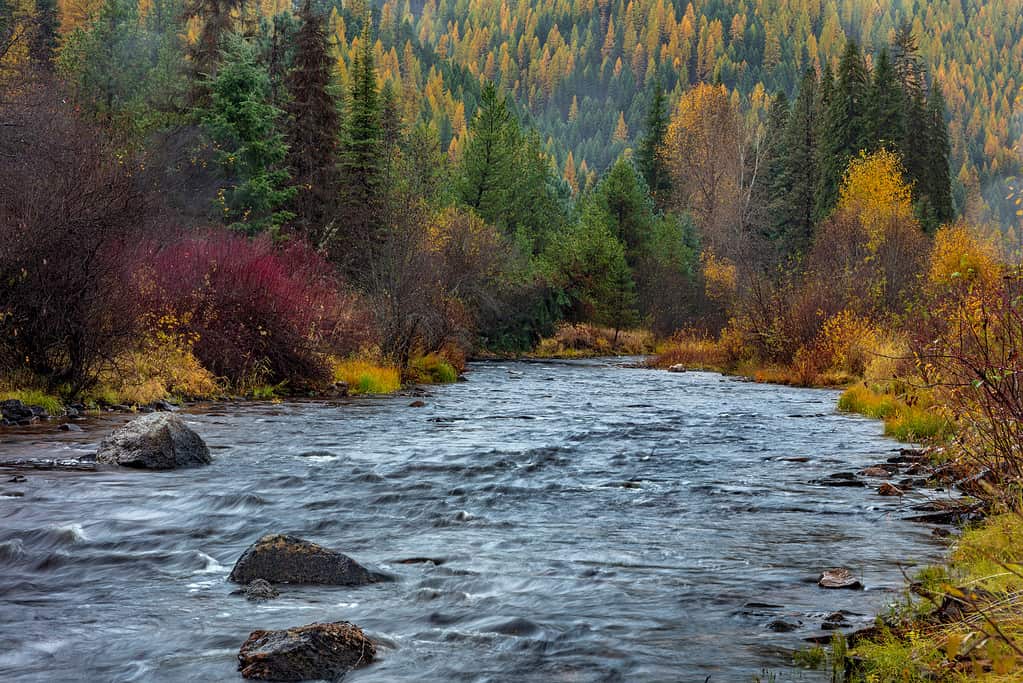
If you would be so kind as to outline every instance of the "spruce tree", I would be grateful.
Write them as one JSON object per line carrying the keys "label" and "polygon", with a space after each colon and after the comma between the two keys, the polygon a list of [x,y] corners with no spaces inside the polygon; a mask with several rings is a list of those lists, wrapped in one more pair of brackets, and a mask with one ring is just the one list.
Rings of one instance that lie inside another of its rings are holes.
{"label": "spruce tree", "polygon": [[209,103],[201,112],[201,120],[214,144],[217,159],[228,184],[218,196],[218,207],[223,218],[234,228],[254,233],[266,230],[272,232],[293,216],[285,208],[296,192],[289,184],[289,175],[284,165],[287,148],[282,135],[275,124],[282,113],[269,102],[270,87],[268,74],[257,63],[254,48],[237,35],[230,39],[217,77],[208,81]]}
{"label": "spruce tree", "polygon": [[503,218],[509,203],[513,198],[509,192],[516,182],[514,175],[516,159],[521,142],[521,134],[518,123],[509,110],[505,98],[500,96],[492,81],[483,86],[479,105],[472,121],[467,142],[462,155],[456,192],[460,201],[475,210],[488,222],[508,230],[513,229]]}
{"label": "spruce tree", "polygon": [[788,151],[786,147],[785,133],[788,126],[790,115],[789,101],[783,92],[778,92],[772,100],[768,113],[766,136],[762,167],[762,182],[758,183],[758,204],[764,207],[765,214],[760,222],[762,235],[769,240],[776,241],[784,231],[788,218],[786,208],[788,198],[786,170]]}
{"label": "spruce tree", "polygon": [[924,125],[926,132],[926,171],[920,180],[918,189],[921,199],[926,199],[932,213],[932,220],[924,223],[924,228],[931,232],[954,218],[954,208],[952,198],[950,163],[950,144],[947,127],[944,97],[938,84],[932,84],[928,100]]}
{"label": "spruce tree", "polygon": [[370,20],[368,14],[365,19],[358,49],[352,63],[347,115],[345,120],[340,168],[343,187],[339,218],[345,230],[347,255],[335,253],[335,257],[357,278],[361,276],[361,271],[369,265],[384,237],[385,215],[385,164],[384,135],[381,118],[381,108],[374,65]]}
{"label": "spruce tree", "polygon": [[620,157],[594,189],[592,200],[608,216],[612,233],[624,246],[624,253],[630,267],[636,266],[652,233],[655,218],[653,206],[649,197],[646,184],[631,162],[624,157]]}
{"label": "spruce tree", "polygon": [[234,31],[235,15],[242,7],[243,0],[186,0],[184,13],[186,17],[197,19],[202,25],[198,38],[190,49],[191,66],[194,76],[192,97],[194,102],[201,105],[209,95],[207,86],[216,76],[225,42]]}
{"label": "spruce tree", "polygon": [[849,161],[866,146],[868,74],[859,45],[850,39],[847,44],[840,63],[837,81],[829,102],[819,147],[820,157],[820,179],[816,211],[817,218],[822,219],[830,214],[836,203],[842,176]]}
{"label": "spruce tree", "polygon": [[785,159],[782,182],[785,192],[782,207],[782,224],[778,234],[779,245],[784,255],[803,254],[808,250],[812,242],[814,232],[816,195],[819,184],[818,135],[821,117],[817,78],[813,70],[809,69],[803,77],[784,135]]}
{"label": "spruce tree", "polygon": [[381,91],[381,116],[384,146],[388,153],[396,149],[402,136],[402,125],[400,107],[400,103],[391,81],[387,81]]}
{"label": "spruce tree", "polygon": [[289,206],[295,215],[291,225],[294,230],[306,238],[314,248],[330,251],[330,241],[334,234],[339,192],[338,152],[340,129],[340,119],[335,98],[331,91],[332,63],[327,42],[324,18],[312,10],[310,1],[306,0],[300,15],[301,24],[296,36],[294,62],[284,81],[290,98],[286,106],[288,151],[287,164],[297,191]]}
{"label": "spruce tree", "polygon": [[656,80],[645,124],[645,129],[637,150],[637,164],[656,203],[670,192],[670,176],[660,153],[667,131],[668,125],[667,99],[660,80]]}
{"label": "spruce tree", "polygon": [[868,112],[867,147],[872,151],[883,148],[893,151],[900,150],[906,135],[905,96],[886,48],[880,54],[874,70],[868,98]]}

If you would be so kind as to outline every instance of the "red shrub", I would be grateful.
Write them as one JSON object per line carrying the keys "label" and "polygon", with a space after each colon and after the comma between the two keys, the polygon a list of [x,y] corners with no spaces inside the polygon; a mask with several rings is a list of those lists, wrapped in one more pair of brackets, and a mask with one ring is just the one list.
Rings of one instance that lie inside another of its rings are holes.
{"label": "red shrub", "polygon": [[185,238],[161,249],[154,255],[152,272],[158,309],[177,330],[194,336],[194,353],[208,370],[236,384],[289,381],[294,385],[328,380],[331,373],[326,353],[350,353],[369,340],[371,323],[359,310],[357,297],[344,291],[331,265],[303,243],[294,242],[279,248],[267,238],[250,239],[235,233],[215,232]]}

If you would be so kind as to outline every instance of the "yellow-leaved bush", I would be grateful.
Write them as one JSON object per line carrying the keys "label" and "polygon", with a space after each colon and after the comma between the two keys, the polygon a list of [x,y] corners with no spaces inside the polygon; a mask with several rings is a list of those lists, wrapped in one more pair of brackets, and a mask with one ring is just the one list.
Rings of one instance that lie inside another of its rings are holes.
{"label": "yellow-leaved bush", "polygon": [[990,242],[981,239],[974,229],[962,222],[940,228],[935,236],[928,269],[928,282],[931,286],[940,288],[959,285],[964,286],[974,283],[986,288],[996,285],[1002,277],[1002,271],[996,250]]}
{"label": "yellow-leaved bush", "polygon": [[904,181],[904,170],[900,157],[894,153],[883,149],[871,154],[863,152],[850,162],[843,178],[837,208],[839,214],[849,213],[856,216],[868,235],[868,248],[873,252],[883,243],[892,226],[912,224],[917,224],[913,211],[911,186]]}

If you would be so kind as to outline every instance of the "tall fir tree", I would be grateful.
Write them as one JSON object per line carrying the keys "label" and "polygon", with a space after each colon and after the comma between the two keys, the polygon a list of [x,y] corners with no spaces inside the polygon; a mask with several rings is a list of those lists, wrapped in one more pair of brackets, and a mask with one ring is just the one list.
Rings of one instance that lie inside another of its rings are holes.
{"label": "tall fir tree", "polygon": [[786,153],[783,182],[785,192],[783,228],[779,236],[783,252],[788,255],[804,254],[812,243],[815,225],[816,199],[820,180],[818,149],[822,115],[820,107],[822,98],[820,94],[816,73],[809,68],[801,81],[784,136]]}
{"label": "tall fir tree", "polygon": [[940,87],[936,84],[932,84],[928,100],[924,125],[926,132],[926,152],[925,173],[918,181],[919,201],[926,201],[928,210],[923,216],[923,226],[932,233],[939,226],[952,220],[955,212],[952,198],[951,175],[949,159],[951,150],[946,120],[946,110],[944,98]]}
{"label": "tall fir tree", "polygon": [[277,122],[283,113],[270,103],[270,86],[268,74],[257,62],[254,48],[241,37],[234,36],[229,39],[218,75],[208,83],[209,103],[201,112],[201,120],[214,144],[217,159],[228,184],[218,196],[218,207],[223,218],[232,227],[252,234],[263,231],[274,232],[293,215],[285,208],[296,192],[289,182],[289,175],[284,164],[287,149],[283,134],[278,131]]}
{"label": "tall fir tree", "polygon": [[785,229],[787,218],[785,205],[788,199],[785,173],[788,153],[786,146],[785,134],[790,116],[790,107],[788,99],[783,92],[778,92],[772,99],[768,113],[762,165],[762,182],[758,183],[757,204],[763,207],[763,215],[759,220],[761,234],[770,241],[777,241]]}
{"label": "tall fir tree", "polygon": [[199,22],[201,26],[198,37],[189,50],[190,65],[194,75],[192,97],[195,104],[202,105],[209,96],[208,85],[216,76],[222,53],[226,45],[225,41],[233,34],[236,21],[235,17],[242,7],[244,0],[186,0],[184,15],[190,19]]}
{"label": "tall fir tree", "polygon": [[386,198],[384,134],[381,117],[381,106],[375,71],[370,16],[366,14],[357,52],[352,62],[351,79],[340,164],[342,186],[340,218],[344,227],[346,254],[335,254],[336,258],[357,279],[363,276],[365,268],[372,263],[377,250],[384,239]]}
{"label": "tall fir tree", "polygon": [[820,180],[817,198],[816,216],[819,220],[830,214],[836,203],[843,174],[849,161],[866,146],[867,119],[868,71],[858,44],[849,39],[841,60],[836,84],[829,100],[819,147]]}
{"label": "tall fir tree", "polygon": [[874,69],[868,98],[867,127],[867,141],[870,152],[883,148],[893,151],[900,151],[906,132],[905,96],[887,49],[882,49]]}
{"label": "tall fir tree", "polygon": [[639,169],[655,202],[659,203],[670,191],[671,186],[669,174],[660,151],[667,133],[668,123],[667,98],[660,80],[656,80],[654,87],[648,111],[643,135],[639,143],[636,156]]}
{"label": "tall fir tree", "polygon": [[461,202],[475,210],[489,223],[499,226],[507,232],[513,231],[515,226],[507,224],[506,213],[513,198],[509,192],[516,182],[514,175],[516,159],[521,143],[521,133],[518,122],[509,109],[505,98],[498,94],[497,88],[491,81],[483,86],[478,108],[473,118],[467,142],[461,158],[456,194]]}
{"label": "tall fir tree", "polygon": [[324,19],[312,9],[310,0],[306,0],[300,14],[301,24],[296,36],[294,62],[284,81],[289,97],[286,107],[288,153],[286,159],[297,192],[289,205],[295,216],[290,225],[292,229],[307,239],[314,248],[330,252],[337,226],[336,215],[340,190],[338,161],[340,118],[332,86],[333,61],[329,53]]}

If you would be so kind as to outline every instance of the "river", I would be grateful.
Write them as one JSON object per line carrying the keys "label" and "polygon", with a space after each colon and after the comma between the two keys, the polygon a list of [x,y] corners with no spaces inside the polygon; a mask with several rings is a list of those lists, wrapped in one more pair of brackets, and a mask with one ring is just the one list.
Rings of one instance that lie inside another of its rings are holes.
{"label": "river", "polygon": [[[852,472],[890,457],[899,445],[882,437],[880,423],[835,412],[837,392],[753,384],[709,373],[674,374],[631,368],[621,361],[474,364],[467,383],[431,388],[424,408],[409,407],[409,397],[217,405],[184,416],[210,445],[215,463],[205,468],[162,473],[108,470],[93,473],[27,472],[24,483],[8,483],[11,473],[0,471],[0,675],[4,681],[233,681],[238,648],[251,630],[344,619],[360,625],[378,643],[379,661],[345,678],[354,683],[401,681],[683,681],[742,682],[768,669],[779,672],[779,680],[825,680],[822,674],[788,670],[790,656],[831,612],[847,610],[850,627],[863,624],[902,593],[902,565],[937,559],[943,551],[927,527],[900,520],[907,502],[878,496],[871,488],[827,487],[814,482],[834,472]],[[245,547],[267,532],[291,533],[334,548],[395,577],[397,581],[358,588],[282,587],[279,600],[248,603],[225,578]],[[72,457],[93,451],[110,424],[93,420],[84,433],[57,433],[51,425],[0,435],[0,459]],[[866,591],[827,591],[815,585],[822,568],[848,566],[865,583]]]}

